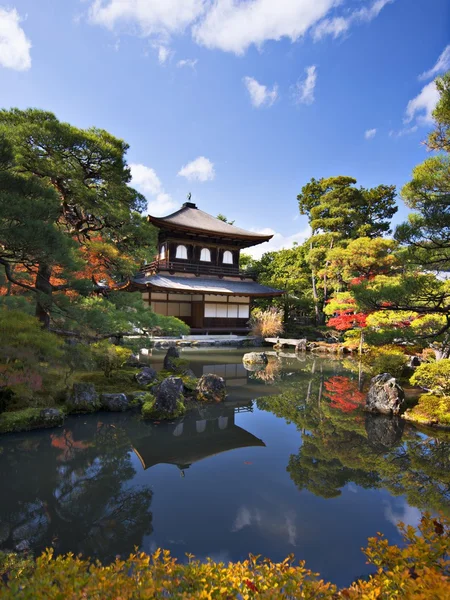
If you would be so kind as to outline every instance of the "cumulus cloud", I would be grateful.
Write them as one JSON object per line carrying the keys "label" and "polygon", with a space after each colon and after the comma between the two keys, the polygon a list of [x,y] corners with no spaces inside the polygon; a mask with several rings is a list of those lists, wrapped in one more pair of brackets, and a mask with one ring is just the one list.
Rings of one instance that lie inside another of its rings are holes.
{"label": "cumulus cloud", "polygon": [[147,197],[148,201],[147,208],[148,212],[154,216],[162,216],[167,214],[173,210],[177,205],[172,199],[170,195],[165,192],[162,184],[154,169],[141,164],[130,164],[130,169],[132,177],[131,185],[136,188]]}
{"label": "cumulus cloud", "polygon": [[183,166],[178,173],[178,175],[184,177],[190,181],[195,181],[204,182],[212,180],[215,178],[215,172],[214,165],[207,157],[201,156]]}
{"label": "cumulus cloud", "polygon": [[177,62],[177,67],[181,68],[185,67],[192,68],[194,71],[199,59],[182,59]]}
{"label": "cumulus cloud", "polygon": [[368,140],[374,138],[377,132],[377,129],[375,128],[371,129],[369,129],[365,131],[364,137]]}
{"label": "cumulus cloud", "polygon": [[354,11],[345,17],[340,16],[332,18],[327,18],[318,23],[313,32],[313,37],[315,41],[317,41],[328,35],[336,38],[349,30],[351,25],[365,22],[369,22],[376,18],[384,7],[388,4],[392,3],[395,0],[375,0],[370,6],[366,6]]}
{"label": "cumulus cloud", "polygon": [[450,69],[450,44],[446,46],[433,67],[419,76],[419,80],[425,80],[433,78],[438,75]]}
{"label": "cumulus cloud", "polygon": [[0,7],[0,66],[23,72],[31,67],[31,58],[30,54],[31,44],[24,31],[20,26],[21,19],[16,9],[8,9]]}
{"label": "cumulus cloud", "polygon": [[260,258],[264,253],[269,252],[292,248],[296,244],[302,244],[305,240],[311,236],[311,228],[308,226],[302,230],[290,236],[286,236],[278,232],[271,228],[266,228],[257,230],[252,229],[257,233],[273,236],[271,240],[256,246],[246,249],[245,252],[255,258]]}
{"label": "cumulus cloud", "polygon": [[157,51],[159,64],[161,65],[165,64],[170,57],[173,53],[168,46],[167,46],[163,44],[158,44],[156,43],[152,45],[155,50]]}
{"label": "cumulus cloud", "polygon": [[250,97],[252,105],[257,108],[272,106],[278,96],[278,87],[276,84],[270,89],[266,86],[260,83],[252,77],[247,76],[242,79],[246,87]]}
{"label": "cumulus cloud", "polygon": [[90,0],[89,17],[91,23],[104,26],[112,30],[121,29],[147,37],[162,36],[167,39],[190,28],[194,40],[200,45],[241,55],[252,45],[260,47],[269,40],[277,41],[285,37],[295,42],[313,28],[315,40],[329,33],[335,37],[348,30],[353,23],[373,20],[377,16],[384,6],[394,0],[376,0],[368,7],[364,7],[344,16],[329,17],[330,12],[340,4],[346,4],[338,0],[216,0]]}
{"label": "cumulus cloud", "polygon": [[317,79],[317,70],[315,65],[305,68],[306,76],[304,79],[297,82],[294,87],[294,100],[296,104],[306,104],[308,105],[313,103],[315,99],[314,93]]}
{"label": "cumulus cloud", "polygon": [[423,87],[420,93],[414,98],[408,102],[405,113],[404,123],[408,124],[415,118],[418,124],[430,124],[433,120],[432,113],[439,99],[439,94],[435,82],[432,81]]}

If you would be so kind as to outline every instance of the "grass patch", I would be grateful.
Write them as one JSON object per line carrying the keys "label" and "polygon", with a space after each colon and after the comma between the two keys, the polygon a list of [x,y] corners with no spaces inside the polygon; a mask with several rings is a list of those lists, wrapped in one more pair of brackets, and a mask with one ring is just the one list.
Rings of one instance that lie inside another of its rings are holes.
{"label": "grass patch", "polygon": [[418,400],[417,404],[407,412],[407,419],[422,424],[438,424],[450,426],[450,396],[440,396],[432,394],[423,394]]}
{"label": "grass patch", "polygon": [[26,408],[22,410],[7,412],[0,414],[0,433],[5,433],[27,431],[40,428],[44,428],[62,425],[64,419],[63,415],[53,420],[42,418],[41,414],[42,408]]}
{"label": "grass patch", "polygon": [[124,393],[128,394],[134,392],[143,391],[143,389],[137,382],[134,377],[137,371],[131,368],[114,371],[110,377],[106,377],[102,371],[89,371],[76,374],[73,379],[74,382],[90,383],[94,384],[98,393]]}

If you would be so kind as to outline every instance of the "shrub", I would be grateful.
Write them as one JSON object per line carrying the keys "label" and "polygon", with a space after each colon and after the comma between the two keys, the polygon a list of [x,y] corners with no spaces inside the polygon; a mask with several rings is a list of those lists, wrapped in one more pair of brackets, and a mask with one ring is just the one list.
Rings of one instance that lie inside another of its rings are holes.
{"label": "shrub", "polygon": [[259,337],[272,337],[280,335],[283,331],[283,310],[273,307],[269,309],[265,310],[257,308],[252,311],[250,323],[252,334]]}
{"label": "shrub", "polygon": [[431,363],[424,363],[418,367],[410,379],[410,383],[439,394],[450,395],[450,359],[444,359]]}
{"label": "shrub", "polygon": [[154,406],[156,401],[156,399],[154,395],[150,393],[146,393],[140,400],[142,404],[141,413],[144,419],[153,417]]}
{"label": "shrub", "polygon": [[408,411],[407,418],[418,423],[429,424],[437,423],[436,424],[450,425],[450,396],[438,396],[431,394],[423,394],[419,399],[417,404],[413,408]]}
{"label": "shrub", "polygon": [[382,373],[390,373],[393,377],[400,377],[407,363],[408,358],[401,349],[391,346],[382,346],[378,348],[372,347],[362,358],[364,364],[369,368],[371,375],[375,376]]}
{"label": "shrub", "polygon": [[114,345],[106,340],[94,343],[91,347],[94,359],[99,369],[101,369],[107,378],[111,377],[112,372],[119,369],[124,366],[131,356],[133,352],[128,348]]}
{"label": "shrub", "polygon": [[390,545],[382,535],[370,539],[365,553],[369,562],[377,568],[377,572],[366,580],[358,580],[348,588],[338,591],[335,585],[323,581],[301,562],[299,566],[294,565],[292,555],[281,563],[274,563],[267,559],[262,561],[253,556],[242,562],[224,564],[211,561],[201,562],[188,555],[189,562],[181,565],[166,551],[158,550],[151,555],[136,553],[122,561],[119,557],[109,565],[82,559],[71,554],[54,558],[53,550],[48,550],[33,563],[16,555],[0,555],[0,600],[56,600],[62,598],[100,598],[104,600],[130,600],[134,598],[162,600],[168,598],[191,600],[201,597],[205,600],[242,598],[247,599],[276,600],[280,599],[329,600],[341,598],[366,600],[411,598],[432,599],[450,598],[449,519],[438,519],[425,515],[419,526],[420,533],[410,526],[399,525],[403,538],[402,546]]}

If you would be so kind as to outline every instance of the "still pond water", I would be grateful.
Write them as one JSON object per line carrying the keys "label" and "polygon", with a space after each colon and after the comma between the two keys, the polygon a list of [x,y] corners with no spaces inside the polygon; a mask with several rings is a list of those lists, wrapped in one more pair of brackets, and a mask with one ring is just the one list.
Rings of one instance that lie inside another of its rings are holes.
{"label": "still pond water", "polygon": [[[450,438],[440,433],[429,437],[392,419],[366,416],[358,409],[365,396],[358,390],[358,369],[356,363],[288,354],[272,359],[264,372],[247,372],[242,365],[242,350],[184,350],[196,375],[214,372],[226,378],[229,395],[226,403],[190,413],[182,420],[171,423],[142,422],[137,414],[102,413],[69,418],[63,428],[0,437],[0,549],[9,549],[26,539],[36,553],[52,545],[56,552],[75,552],[105,560],[131,552],[136,545],[148,553],[161,546],[183,561],[187,552],[224,561],[245,559],[250,552],[278,561],[293,553],[298,560],[305,559],[309,567],[341,586],[370,572],[360,548],[378,531],[384,532],[392,543],[400,542],[399,521],[417,525],[422,509],[450,511]],[[151,361],[161,369],[163,353],[154,353]]]}

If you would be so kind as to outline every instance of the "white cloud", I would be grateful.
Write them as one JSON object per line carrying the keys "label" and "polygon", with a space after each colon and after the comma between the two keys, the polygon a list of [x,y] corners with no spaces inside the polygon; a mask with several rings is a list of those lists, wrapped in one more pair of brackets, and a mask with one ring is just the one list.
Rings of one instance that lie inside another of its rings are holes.
{"label": "white cloud", "polygon": [[422,518],[422,514],[420,510],[411,506],[404,500],[401,498],[395,500],[394,504],[398,505],[395,506],[387,502],[385,503],[384,514],[385,518],[396,527],[399,528],[399,523],[401,522],[408,526],[416,527],[417,528]]}
{"label": "white cloud", "polygon": [[181,68],[186,67],[191,68],[195,70],[196,64],[198,63],[198,59],[182,59],[177,62],[177,67]]}
{"label": "white cloud", "polygon": [[156,217],[163,216],[167,215],[172,212],[176,209],[178,205],[173,200],[169,194],[163,192],[159,194],[153,199],[148,202],[147,209],[149,214]]}
{"label": "white cloud", "polygon": [[377,132],[377,129],[375,128],[371,129],[369,129],[365,131],[364,137],[368,140],[374,138]]}
{"label": "white cloud", "polygon": [[441,73],[442,73],[450,69],[450,44],[446,46],[433,67],[419,76],[419,80],[423,80],[430,79]]}
{"label": "white cloud", "polygon": [[312,104],[315,99],[314,94],[317,78],[317,70],[315,65],[311,65],[305,69],[306,74],[306,78],[297,82],[294,87],[294,100],[296,104]]}
{"label": "white cloud", "polygon": [[389,132],[389,136],[392,137],[396,138],[415,133],[418,129],[418,125],[416,125],[409,127],[405,127],[398,131],[392,130]]}
{"label": "white cloud", "polygon": [[439,99],[439,94],[435,82],[432,81],[423,87],[420,93],[416,97],[409,101],[406,109],[404,121],[405,125],[409,123],[415,118],[419,125],[423,125],[431,123],[433,120],[432,113]]}
{"label": "white cloud", "polygon": [[165,64],[170,57],[173,53],[174,52],[170,50],[170,48],[163,44],[158,44],[156,43],[151,46],[156,50],[157,50],[158,56],[158,61],[160,65],[161,65]]}
{"label": "white cloud", "polygon": [[154,169],[141,164],[131,164],[130,169],[132,177],[132,185],[136,187],[144,194],[156,195],[162,192],[162,184]]}
{"label": "white cloud", "polygon": [[188,181],[198,181],[203,182],[213,180],[215,176],[214,164],[210,160],[203,156],[201,156],[182,167],[177,175],[185,177]]}
{"label": "white cloud", "polygon": [[30,52],[31,44],[24,31],[20,26],[21,19],[16,9],[6,9],[0,7],[0,66],[23,72],[31,67],[31,59]]}
{"label": "white cloud", "polygon": [[252,77],[247,76],[242,79],[250,96],[252,105],[257,108],[272,106],[278,96],[278,86],[275,84],[271,90],[266,86],[260,83]]}
{"label": "white cloud", "polygon": [[245,253],[249,254],[255,258],[260,258],[264,253],[269,252],[292,248],[296,244],[302,244],[305,240],[311,236],[311,229],[308,225],[306,228],[290,236],[286,236],[270,228],[259,229],[259,230],[252,229],[254,232],[273,236],[271,240],[256,246],[246,249]]}
{"label": "white cloud", "polygon": [[356,10],[347,17],[342,17],[342,16],[329,19],[329,18],[323,20],[313,29],[313,37],[316,42],[327,35],[331,35],[335,38],[348,31],[352,24],[364,22],[369,22],[376,18],[384,7],[388,4],[392,3],[395,0],[375,0],[371,6],[366,7]]}
{"label": "white cloud", "polygon": [[173,34],[181,33],[190,28],[194,40],[200,45],[242,55],[252,44],[259,48],[269,40],[277,41],[286,37],[293,42],[304,36],[311,28],[318,27],[314,35],[317,39],[328,33],[336,36],[348,29],[353,22],[369,21],[376,17],[383,7],[393,0],[377,0],[370,6],[355,11],[349,17],[337,16],[332,19],[328,18],[330,11],[336,8],[343,0],[270,0],[90,0],[89,16],[90,22],[114,30],[118,28],[144,36],[162,38],[168,41]]}
{"label": "white cloud", "polygon": [[[144,165],[135,163],[130,165],[130,169],[132,177],[131,185],[137,188],[143,194],[147,197],[148,201],[147,208],[148,212],[154,216],[161,216],[166,215],[172,211],[177,205],[172,199],[170,195],[165,192],[162,184],[154,169]],[[149,196],[153,198],[148,199]]]}
{"label": "white cloud", "polygon": [[92,0],[89,12],[89,18],[92,23],[104,26],[111,30],[121,27],[132,32],[137,31],[140,35],[149,36],[167,36],[171,34],[181,32],[190,24],[201,15],[206,4],[206,0]]}

